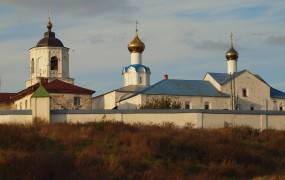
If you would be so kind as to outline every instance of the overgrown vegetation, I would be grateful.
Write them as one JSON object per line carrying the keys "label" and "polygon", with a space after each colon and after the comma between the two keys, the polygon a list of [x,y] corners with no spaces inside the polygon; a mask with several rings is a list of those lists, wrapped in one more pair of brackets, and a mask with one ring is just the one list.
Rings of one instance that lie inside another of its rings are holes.
{"label": "overgrown vegetation", "polygon": [[150,100],[147,101],[146,104],[143,105],[139,108],[142,109],[181,109],[182,106],[180,102],[170,100],[172,99],[168,97],[162,97],[160,98],[154,98]]}
{"label": "overgrown vegetation", "polygon": [[80,125],[61,124],[51,125],[16,126],[0,125],[0,179],[82,179],[197,179],[244,179],[275,175],[282,175],[285,171],[285,132],[270,130],[262,132],[247,128],[230,128],[214,130],[204,130],[187,128],[179,129],[169,124],[162,126],[127,125],[122,123],[101,122],[92,124]]}

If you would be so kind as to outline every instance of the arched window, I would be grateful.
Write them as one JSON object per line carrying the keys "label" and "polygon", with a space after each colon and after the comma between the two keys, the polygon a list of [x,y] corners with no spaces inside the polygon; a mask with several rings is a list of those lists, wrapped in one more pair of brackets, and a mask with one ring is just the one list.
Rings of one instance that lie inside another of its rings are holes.
{"label": "arched window", "polygon": [[55,56],[54,55],[51,59],[50,64],[51,69],[50,67],[50,69],[56,71],[58,70],[58,58]]}
{"label": "arched window", "polygon": [[31,73],[34,73],[34,59],[32,59],[31,62]]}

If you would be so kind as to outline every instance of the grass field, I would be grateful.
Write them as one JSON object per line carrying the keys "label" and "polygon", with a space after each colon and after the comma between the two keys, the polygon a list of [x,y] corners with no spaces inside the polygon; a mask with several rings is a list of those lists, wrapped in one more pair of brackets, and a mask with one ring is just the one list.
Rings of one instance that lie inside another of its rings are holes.
{"label": "grass field", "polygon": [[282,176],[285,172],[285,132],[270,130],[261,132],[247,128],[232,128],[213,130],[204,130],[188,128],[180,129],[169,124],[162,126],[127,125],[122,123],[101,122],[83,125],[70,125],[66,124],[48,125],[40,124],[29,126],[0,125],[0,179],[76,179],[161,179],[230,179],[234,178],[245,179],[259,177]]}

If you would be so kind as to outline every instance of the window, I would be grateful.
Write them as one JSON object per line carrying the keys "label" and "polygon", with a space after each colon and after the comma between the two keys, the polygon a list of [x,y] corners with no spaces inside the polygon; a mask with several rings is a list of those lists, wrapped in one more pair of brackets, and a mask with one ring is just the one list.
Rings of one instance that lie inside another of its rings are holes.
{"label": "window", "polygon": [[22,103],[20,103],[20,110],[22,110]]}
{"label": "window", "polygon": [[142,84],[143,83],[142,78],[143,77],[139,77],[139,83]]}
{"label": "window", "polygon": [[185,109],[191,109],[192,107],[191,108],[191,103],[189,102],[185,102]]}
{"label": "window", "polygon": [[54,55],[51,59],[50,66],[51,70],[57,71],[58,69],[58,58],[55,56]]}
{"label": "window", "polygon": [[252,111],[256,110],[255,109],[253,105],[250,107],[251,112]]}
{"label": "window", "polygon": [[248,93],[247,89],[243,88],[242,91],[242,96],[244,97],[248,97]]}
{"label": "window", "polygon": [[205,110],[209,110],[210,108],[210,103],[209,102],[205,102],[204,107]]}
{"label": "window", "polygon": [[283,111],[283,105],[280,105],[279,110],[282,111]]}
{"label": "window", "polygon": [[34,59],[32,59],[31,62],[31,72],[33,75],[34,71]]}
{"label": "window", "polygon": [[80,106],[80,97],[74,97],[74,106]]}

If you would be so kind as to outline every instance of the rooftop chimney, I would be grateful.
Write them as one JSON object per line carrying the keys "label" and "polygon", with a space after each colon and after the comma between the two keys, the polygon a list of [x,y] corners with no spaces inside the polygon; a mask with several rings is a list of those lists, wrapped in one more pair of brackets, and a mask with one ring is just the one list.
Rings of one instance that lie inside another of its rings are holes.
{"label": "rooftop chimney", "polygon": [[168,80],[169,79],[168,74],[165,74],[164,76],[164,80]]}

